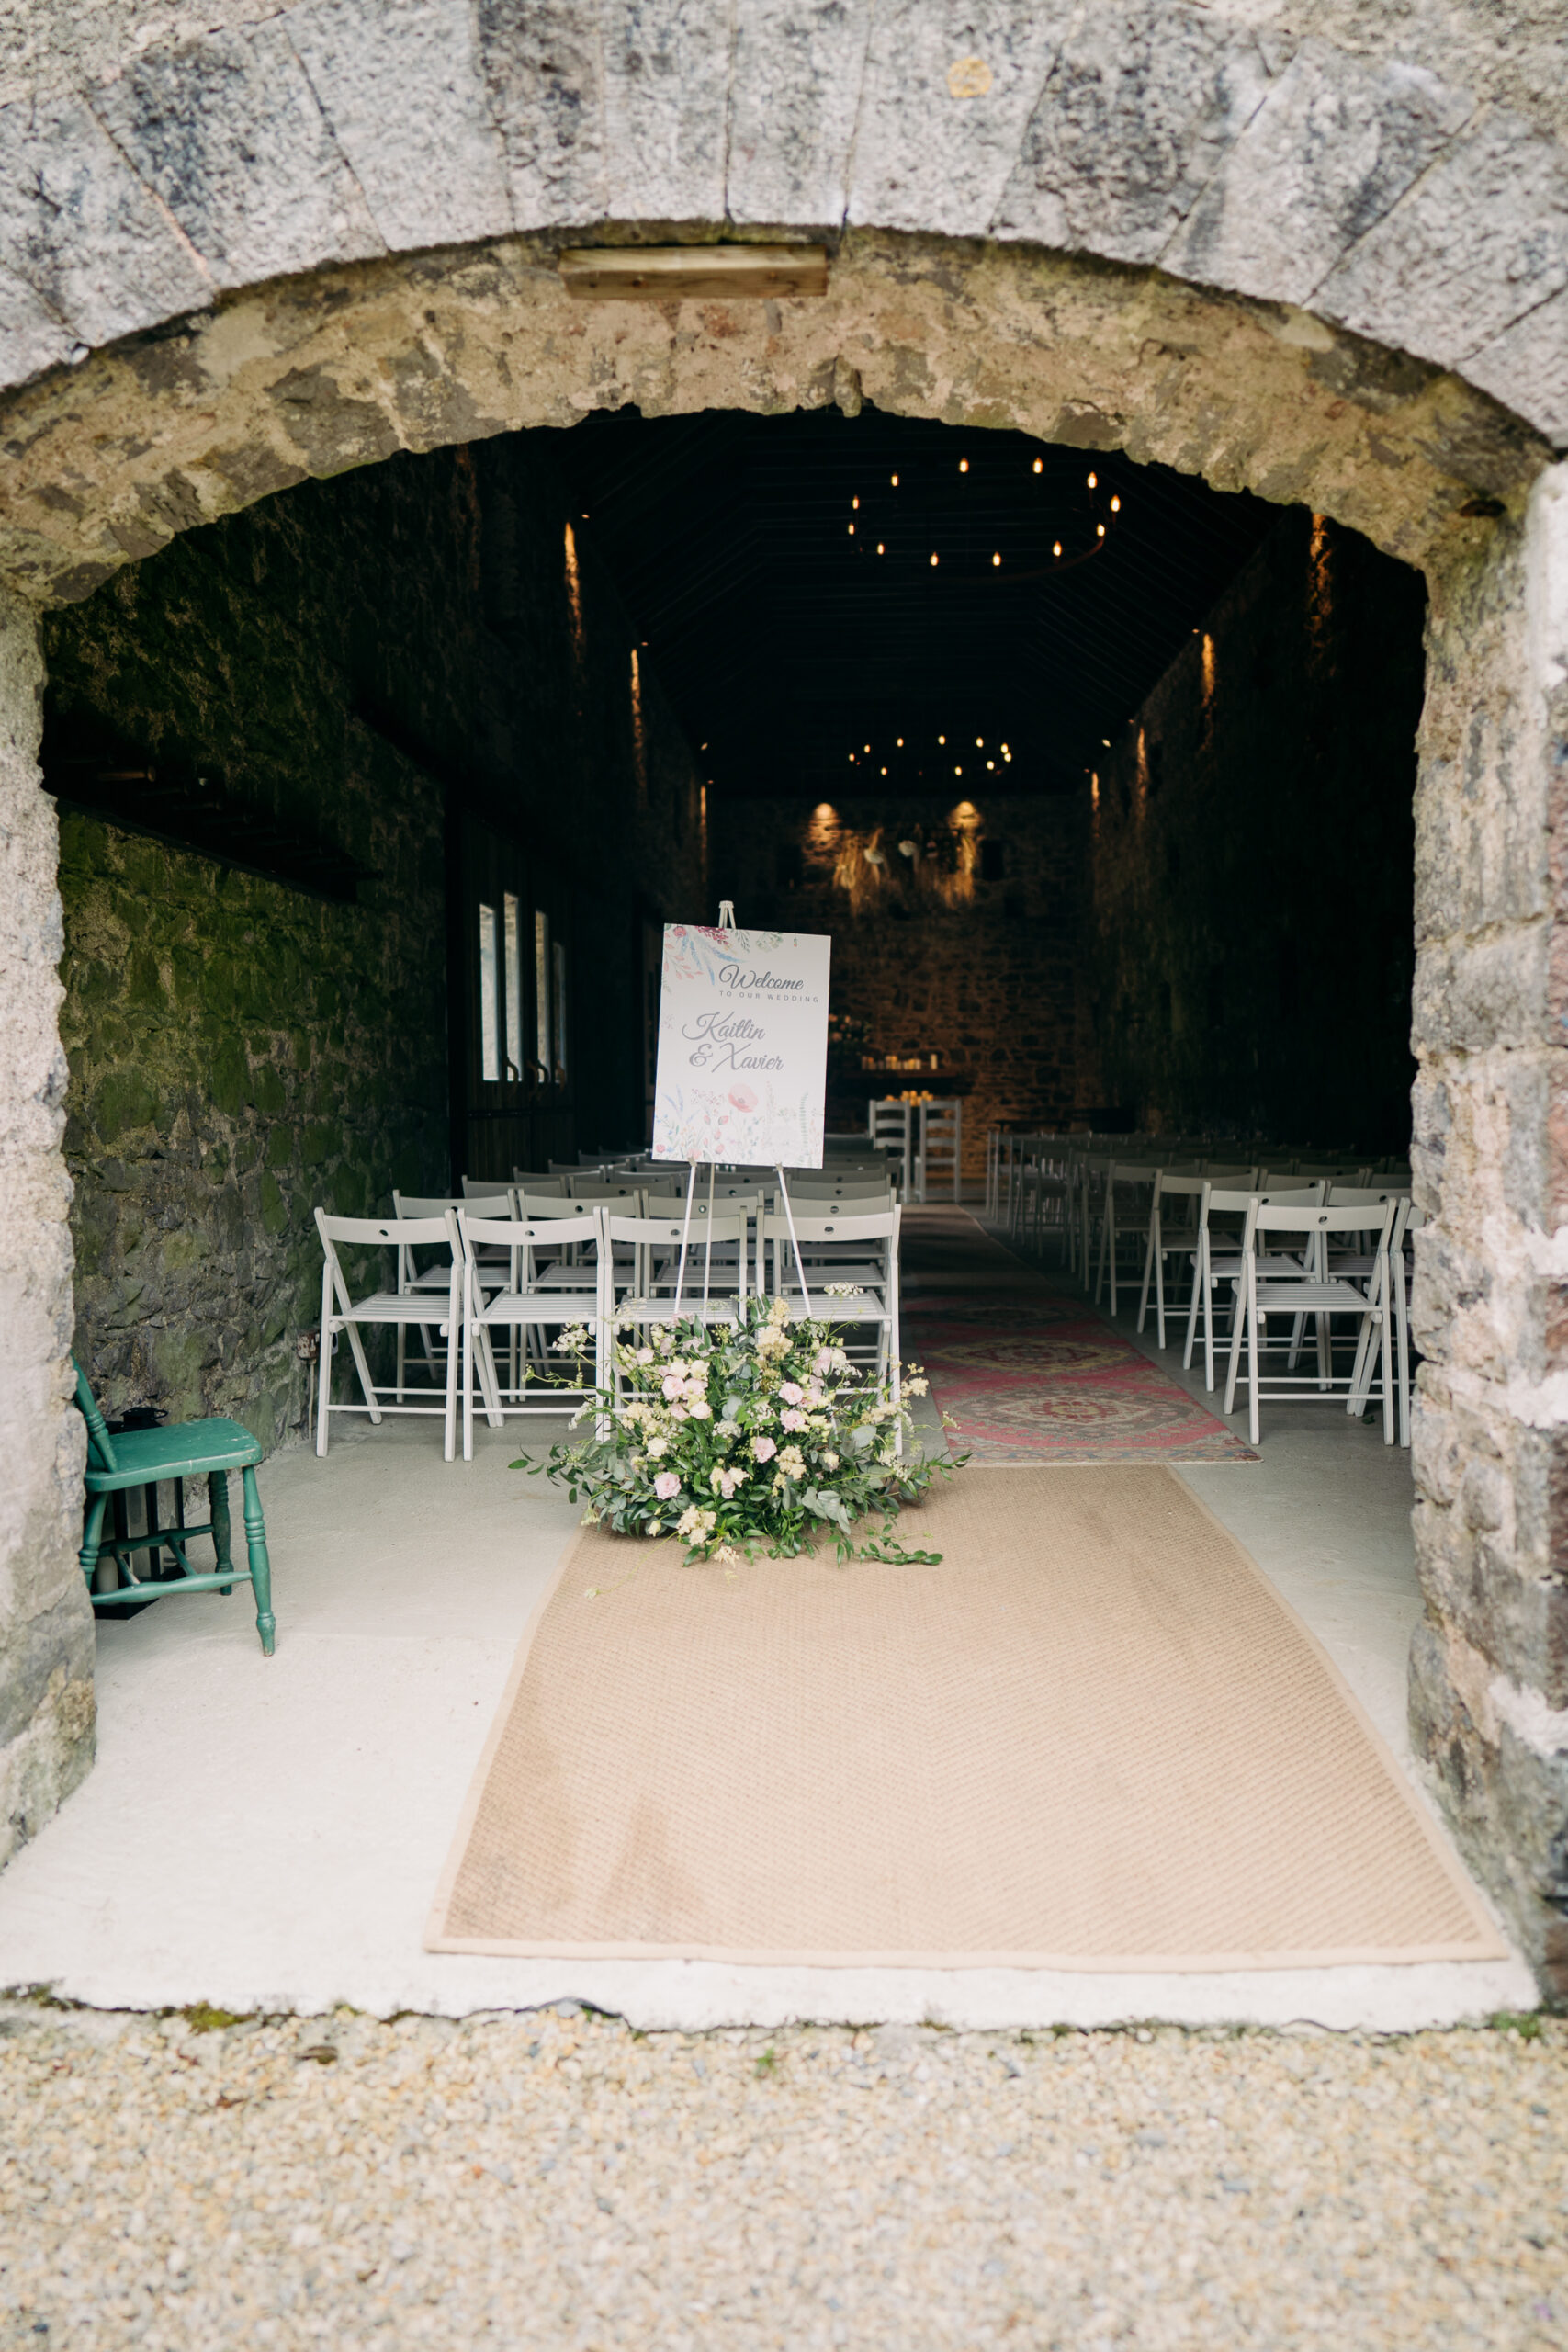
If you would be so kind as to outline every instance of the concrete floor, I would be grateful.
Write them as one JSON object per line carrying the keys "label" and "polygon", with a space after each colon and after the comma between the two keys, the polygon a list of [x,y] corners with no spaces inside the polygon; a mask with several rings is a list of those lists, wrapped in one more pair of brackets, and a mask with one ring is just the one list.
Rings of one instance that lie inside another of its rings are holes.
{"label": "concrete floor", "polygon": [[[340,2002],[383,2016],[401,2009],[456,2015],[574,1996],[646,2027],[928,2020],[976,2028],[1106,2024],[1129,2018],[1410,2029],[1536,2005],[1523,1962],[1114,1977],[1056,1972],[761,1969],[707,1963],[530,1962],[424,1953],[420,1938],[458,1812],[524,1627],[573,1532],[577,1511],[545,1483],[507,1467],[524,1442],[540,1449],[560,1424],[477,1430],[474,1463],[444,1464],[437,1422],[348,1425],[324,1464],[301,1447],[275,1457],[263,1473],[278,1624],[277,1656],[262,1659],[245,1591],[171,1600],[98,1630],[99,1756],[89,1780],[0,1879],[0,1985],[50,1984],[60,1996],[97,2007],[149,2008],[207,2001],[223,2008],[318,2013]],[[1404,1658],[1418,1607],[1411,1555],[1409,1456],[1331,1408],[1266,1418],[1259,1462],[1199,1465],[1182,1473],[1323,1641],[1390,1747],[1405,1760]],[[1179,1378],[1178,1350],[1159,1360]]]}

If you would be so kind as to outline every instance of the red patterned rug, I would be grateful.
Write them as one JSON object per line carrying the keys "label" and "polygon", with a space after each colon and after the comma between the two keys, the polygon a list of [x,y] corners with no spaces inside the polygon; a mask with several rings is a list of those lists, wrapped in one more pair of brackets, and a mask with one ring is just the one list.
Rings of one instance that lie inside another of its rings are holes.
{"label": "red patterned rug", "polygon": [[[1098,1314],[1079,1293],[1016,1262],[1020,1280],[1010,1297],[987,1285],[982,1294],[907,1292],[903,1307],[903,1354],[919,1361],[931,1383],[932,1400],[952,1419],[949,1446],[985,1464],[1195,1463],[1258,1458],[1224,1424]],[[976,1272],[983,1266],[994,1283],[997,1244],[970,1218]],[[950,1279],[964,1240],[951,1225],[941,1236],[942,1265]],[[905,1253],[908,1265],[928,1254],[918,1243]]]}

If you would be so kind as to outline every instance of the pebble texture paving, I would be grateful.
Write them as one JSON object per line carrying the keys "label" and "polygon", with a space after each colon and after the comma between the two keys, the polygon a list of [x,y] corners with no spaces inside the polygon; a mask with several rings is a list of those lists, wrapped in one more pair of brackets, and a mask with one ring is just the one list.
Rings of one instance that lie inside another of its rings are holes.
{"label": "pebble texture paving", "polygon": [[465,2020],[107,2016],[17,2003],[0,2011],[0,2345],[84,2347],[264,2346],[775,2346],[1006,2347],[1021,2352],[1204,2346],[1562,2347],[1568,2333],[1568,2020],[1397,2039],[1153,2030],[1003,2038],[902,2028],[637,2036],[617,2022],[564,2010]]}

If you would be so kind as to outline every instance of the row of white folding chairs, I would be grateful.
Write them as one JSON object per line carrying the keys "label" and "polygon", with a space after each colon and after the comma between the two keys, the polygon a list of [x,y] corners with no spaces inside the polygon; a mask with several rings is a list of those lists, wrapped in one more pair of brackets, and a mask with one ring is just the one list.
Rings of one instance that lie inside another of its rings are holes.
{"label": "row of white folding chairs", "polygon": [[[1259,1357],[1270,1345],[1287,1348],[1286,1393],[1334,1394],[1332,1379],[1325,1387],[1322,1358],[1333,1368],[1332,1313],[1359,1317],[1357,1374],[1373,1325],[1378,1325],[1393,1351],[1393,1374],[1382,1391],[1386,1422],[1396,1407],[1399,1442],[1410,1443],[1409,1272],[1405,1238],[1422,1221],[1404,1189],[1314,1182],[1265,1190],[1161,1171],[1151,1212],[1137,1329],[1144,1330],[1153,1287],[1158,1345],[1166,1347],[1166,1266],[1171,1259],[1185,1262],[1190,1276],[1183,1364],[1189,1370],[1201,1328],[1205,1385],[1216,1387],[1214,1320],[1217,1293],[1227,1294],[1232,1353],[1225,1410],[1231,1410],[1240,1351],[1248,1351],[1254,1396],[1251,1419],[1256,1426]],[[1315,1317],[1319,1373],[1297,1376],[1307,1314]],[[1173,1197],[1192,1204],[1193,1224],[1173,1230],[1165,1224],[1162,1203]],[[1269,1341],[1266,1317],[1288,1306],[1293,1318],[1290,1341]],[[1260,1250],[1255,1237],[1277,1232],[1297,1236],[1296,1247]],[[1215,1216],[1242,1219],[1242,1234],[1215,1232]],[[1302,1284],[1329,1288],[1337,1304],[1307,1298]],[[1247,1337],[1248,1285],[1254,1320]]]}
{"label": "row of white folding chairs", "polygon": [[[472,1398],[477,1370],[485,1412],[497,1424],[508,1410],[557,1413],[604,1385],[612,1326],[671,1321],[691,1314],[711,1320],[728,1318],[750,1287],[749,1217],[741,1208],[713,1216],[708,1238],[733,1251],[734,1284],[722,1297],[686,1286],[692,1231],[685,1217],[633,1216],[590,1204],[572,1238],[579,1253],[570,1283],[537,1280],[536,1253],[557,1246],[560,1218],[479,1215],[497,1203],[464,1203],[427,1217],[343,1218],[315,1210],[323,1255],[317,1452],[325,1455],[332,1413],[365,1413],[376,1426],[389,1414],[443,1415],[445,1458],[453,1459],[461,1355],[465,1460],[472,1457]],[[762,1214],[758,1217],[756,1272],[797,1318],[807,1313],[874,1330],[875,1375],[898,1391],[898,1209],[896,1205],[872,1215],[817,1217]],[[547,1333],[581,1324],[593,1333],[593,1382],[535,1384],[529,1402],[529,1379],[548,1363]],[[427,1354],[432,1384],[441,1373],[442,1402],[409,1402],[402,1343],[407,1329],[439,1317],[441,1362]],[[338,1245],[390,1249],[400,1285],[352,1295]],[[404,1253],[415,1248],[445,1249],[445,1295],[400,1287]],[[360,1336],[363,1328],[394,1328],[400,1337],[397,1382],[375,1383]],[[346,1337],[363,1402],[333,1402],[332,1359],[339,1335]],[[498,1327],[508,1332],[508,1380],[502,1382],[491,1334]],[[616,1277],[616,1249],[630,1251],[634,1275],[624,1290]],[[853,1283],[852,1296],[825,1296],[827,1283]]]}

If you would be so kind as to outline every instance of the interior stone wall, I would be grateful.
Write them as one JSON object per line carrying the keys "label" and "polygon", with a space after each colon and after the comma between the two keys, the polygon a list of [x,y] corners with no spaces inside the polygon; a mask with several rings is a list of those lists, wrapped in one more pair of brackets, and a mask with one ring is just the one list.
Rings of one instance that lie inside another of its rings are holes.
{"label": "interior stone wall", "polygon": [[[964,805],[856,798],[814,809],[800,801],[731,797],[723,803],[716,843],[716,889],[734,899],[743,923],[832,934],[830,1007],[835,1025],[850,1023],[852,1042],[830,1059],[829,1126],[863,1125],[869,1097],[913,1090],[963,1093],[965,1174],[983,1175],[986,1129],[995,1123],[1064,1118],[1075,1098],[1076,1005],[1087,830],[1083,811],[1064,798],[1000,795]],[[876,1055],[925,1059],[926,1069],[867,1073],[859,1069],[862,1044]]]}
{"label": "interior stone wall", "polygon": [[1408,1148],[1414,1060],[1410,1046],[1416,740],[1424,693],[1425,582],[1354,534],[1297,508],[1285,514],[1102,758],[1090,788],[1092,906],[1086,930],[1086,1064],[1078,1100],[1124,1107],[1140,1125],[1226,1131],[1385,1154]]}
{"label": "interior stone wall", "polygon": [[564,558],[565,497],[547,447],[519,440],[416,458],[289,492],[180,540],[45,624],[51,744],[102,725],[139,753],[203,770],[247,804],[337,844],[367,870],[354,905],[341,905],[70,809],[62,812],[68,1160],[73,1185],[76,1345],[107,1411],[152,1403],[175,1418],[225,1411],[273,1445],[299,1427],[309,1377],[295,1345],[319,1317],[321,1255],[311,1209],[367,1215],[389,1205],[389,1192],[449,1189],[446,822],[455,794],[591,890],[604,929],[580,958],[574,1094],[592,1135],[634,1128],[638,986],[633,908],[666,897],[692,911],[697,827],[670,823],[672,802],[695,808],[693,763],[649,677],[644,679],[642,754],[634,738],[626,624],[586,548],[579,550],[581,630],[574,635]]}

